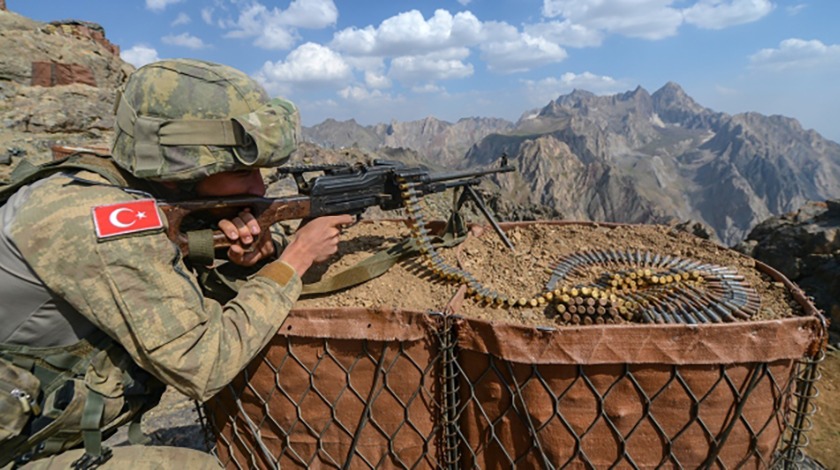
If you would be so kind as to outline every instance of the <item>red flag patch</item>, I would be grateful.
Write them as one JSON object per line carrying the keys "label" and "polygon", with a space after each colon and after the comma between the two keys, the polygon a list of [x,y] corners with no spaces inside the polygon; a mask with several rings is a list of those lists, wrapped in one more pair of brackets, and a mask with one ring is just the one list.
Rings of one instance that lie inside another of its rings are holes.
{"label": "red flag patch", "polygon": [[129,202],[94,207],[92,212],[97,236],[100,239],[121,235],[162,228],[163,225],[154,199],[143,199]]}

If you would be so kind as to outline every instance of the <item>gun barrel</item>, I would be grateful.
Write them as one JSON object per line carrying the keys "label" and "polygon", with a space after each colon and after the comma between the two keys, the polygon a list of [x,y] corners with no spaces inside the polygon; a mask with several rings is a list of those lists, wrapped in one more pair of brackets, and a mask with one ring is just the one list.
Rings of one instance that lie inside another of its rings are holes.
{"label": "gun barrel", "polygon": [[425,182],[432,183],[467,178],[472,178],[492,174],[512,172],[516,169],[509,165],[498,168],[482,170],[473,170],[457,171],[437,173],[429,174]]}

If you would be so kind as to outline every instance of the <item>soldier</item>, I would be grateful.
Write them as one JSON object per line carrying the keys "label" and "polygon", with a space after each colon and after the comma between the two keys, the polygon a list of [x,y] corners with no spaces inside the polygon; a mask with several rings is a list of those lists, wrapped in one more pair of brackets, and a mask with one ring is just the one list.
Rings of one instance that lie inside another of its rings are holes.
{"label": "soldier", "polygon": [[301,226],[284,248],[267,237],[258,238],[260,228],[247,210],[221,221],[218,226],[232,242],[259,245],[250,251],[235,243],[227,252],[230,262],[256,270],[233,298],[223,304],[208,297],[197,274],[201,264],[185,259],[165,234],[165,221],[153,198],[263,195],[266,189],[258,169],[286,163],[299,135],[299,116],[293,104],[281,99],[270,100],[262,87],[241,72],[225,66],[193,60],[168,60],[146,65],[130,76],[116,103],[117,124],[111,159],[86,157],[34,170],[11,191],[0,192],[0,255],[0,467],[48,468],[86,467],[131,468],[195,468],[218,465],[211,455],[188,449],[130,446],[105,450],[100,441],[128,422],[133,442],[139,440],[139,415],[156,404],[165,384],[198,401],[207,400],[231,381],[267,343],[282,323],[301,291],[300,277],[314,263],[322,262],[336,251],[341,225],[352,223],[352,216],[321,217]]}

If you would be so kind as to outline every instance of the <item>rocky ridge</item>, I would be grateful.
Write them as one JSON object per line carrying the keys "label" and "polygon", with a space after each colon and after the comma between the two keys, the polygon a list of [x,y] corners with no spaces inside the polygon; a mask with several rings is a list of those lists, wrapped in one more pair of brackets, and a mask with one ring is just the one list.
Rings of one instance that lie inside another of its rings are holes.
{"label": "rocky ridge", "polygon": [[373,126],[362,126],[354,120],[340,121],[329,119],[315,126],[303,128],[304,140],[328,148],[340,148],[355,147],[371,151],[389,147],[414,149],[427,160],[443,166],[453,167],[461,164],[465,153],[473,144],[491,133],[505,132],[513,128],[513,123],[503,119],[474,117],[461,119],[454,123],[438,120],[432,116],[421,120],[404,122],[393,121],[388,124],[381,123]]}
{"label": "rocky ridge", "polygon": [[745,240],[734,247],[736,250],[762,261],[778,270],[788,278],[798,284],[814,301],[815,305],[822,309],[830,320],[833,333],[832,343],[840,344],[840,260],[840,200],[830,200],[823,202],[810,202],[795,211],[767,219],[753,228]]}
{"label": "rocky ridge", "polygon": [[0,60],[0,180],[6,177],[15,163],[24,156],[38,163],[49,158],[51,145],[79,145],[108,146],[113,126],[113,104],[116,89],[135,68],[119,59],[119,48],[107,40],[101,27],[92,23],[70,20],[47,23],[38,22],[8,11],[0,10]]}
{"label": "rocky ridge", "polygon": [[324,147],[341,148],[355,147],[372,150],[388,147],[409,147],[433,163],[451,168],[493,164],[503,152],[515,161],[520,174],[500,180],[505,196],[517,203],[546,206],[573,219],[602,221],[652,223],[693,220],[709,225],[718,239],[729,245],[739,242],[760,220],[794,210],[809,200],[824,200],[840,196],[840,146],[811,130],[804,130],[795,119],[750,113],[731,115],[715,112],[698,104],[675,83],[668,83],[652,94],[640,87],[622,94],[599,96],[580,90],[561,96],[540,109],[527,113],[515,125],[502,120],[467,118],[452,124],[430,118],[408,122],[362,126],[354,121],[326,121],[303,131],[306,139]]}
{"label": "rocky ridge", "polygon": [[515,193],[554,208],[572,218],[601,221],[657,223],[671,219],[702,221],[714,230],[718,238],[729,245],[740,241],[753,226],[770,216],[793,210],[810,200],[824,200],[840,196],[840,145],[803,128],[792,118],[746,113],[731,116],[701,107],[676,84],[670,82],[652,95],[640,87],[628,93],[600,97],[581,90],[559,97],[534,114],[523,117],[510,133],[489,135],[476,144],[465,156],[465,164],[488,164],[504,152],[513,157],[520,169],[520,180],[508,183],[509,190],[525,185],[530,191]]}

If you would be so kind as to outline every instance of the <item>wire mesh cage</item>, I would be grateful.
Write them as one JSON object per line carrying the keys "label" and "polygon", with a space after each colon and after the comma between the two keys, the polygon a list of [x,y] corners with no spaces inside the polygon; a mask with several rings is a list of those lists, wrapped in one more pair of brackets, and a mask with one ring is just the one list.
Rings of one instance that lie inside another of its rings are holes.
{"label": "wire mesh cage", "polygon": [[[789,322],[767,322],[720,327],[603,327],[542,331],[486,325],[470,320],[459,328],[458,379],[460,392],[456,399],[462,468],[765,468],[773,464],[775,450],[783,430],[794,380],[796,362],[810,343],[813,323],[804,318]],[[743,343],[736,349],[729,347],[735,337],[752,337],[764,340]],[[788,346],[776,347],[771,338],[784,338]]]}
{"label": "wire mesh cage", "polygon": [[599,325],[553,328],[534,328],[470,319],[442,307],[426,312],[352,308],[294,310],[270,345],[237,379],[206,406],[219,460],[228,468],[747,468],[796,467],[806,445],[825,333],[825,320],[798,288],[773,269],[757,263],[755,267],[785,286],[804,311],[803,317],[719,324]]}

